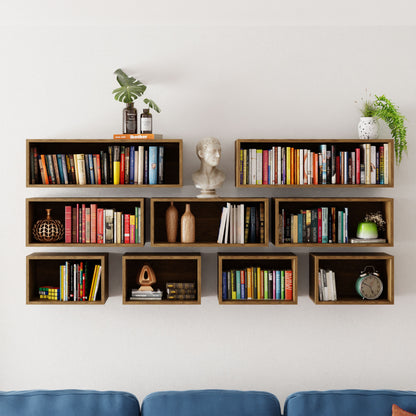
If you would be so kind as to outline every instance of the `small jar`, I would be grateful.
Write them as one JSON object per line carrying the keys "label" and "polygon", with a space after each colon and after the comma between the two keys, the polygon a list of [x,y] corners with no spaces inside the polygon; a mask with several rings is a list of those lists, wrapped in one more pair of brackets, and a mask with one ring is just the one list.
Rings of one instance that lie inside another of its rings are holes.
{"label": "small jar", "polygon": [[137,134],[137,111],[135,107],[133,102],[126,104],[126,108],[123,109],[123,134]]}
{"label": "small jar", "polygon": [[143,134],[151,134],[152,132],[152,115],[149,110],[150,109],[143,109],[143,112],[140,117],[140,133]]}

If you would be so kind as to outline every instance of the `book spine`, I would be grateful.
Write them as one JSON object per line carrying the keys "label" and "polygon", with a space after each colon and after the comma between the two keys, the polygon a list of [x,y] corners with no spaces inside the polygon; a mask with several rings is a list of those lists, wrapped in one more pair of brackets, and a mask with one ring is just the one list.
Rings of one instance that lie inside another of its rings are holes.
{"label": "book spine", "polygon": [[228,299],[227,288],[227,273],[228,272],[224,271],[222,273],[222,300],[224,301]]}
{"label": "book spine", "polygon": [[90,239],[92,244],[96,244],[97,242],[97,204],[93,203],[90,206],[91,224],[90,228],[91,230],[91,234]]}
{"label": "book spine", "polygon": [[149,178],[148,182],[150,185],[154,185],[158,183],[158,147],[156,146],[149,146],[149,150],[148,148],[149,154],[149,163],[148,161],[149,167],[148,166],[149,171]]}
{"label": "book spine", "polygon": [[158,179],[157,183],[159,184],[163,184],[164,182],[164,146],[159,146],[158,149]]}
{"label": "book spine", "polygon": [[285,295],[284,299],[287,300],[292,300],[293,296],[293,275],[292,270],[286,270],[285,273]]}
{"label": "book spine", "polygon": [[119,180],[120,184],[124,184],[125,182],[125,146],[121,146],[120,151],[120,176]]}
{"label": "book spine", "polygon": [[71,243],[72,241],[72,207],[70,206],[65,206],[65,243]]}

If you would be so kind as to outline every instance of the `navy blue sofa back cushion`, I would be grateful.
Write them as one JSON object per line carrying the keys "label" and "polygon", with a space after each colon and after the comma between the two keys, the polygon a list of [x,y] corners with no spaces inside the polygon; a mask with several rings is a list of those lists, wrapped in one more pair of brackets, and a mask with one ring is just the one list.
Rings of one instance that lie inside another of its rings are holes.
{"label": "navy blue sofa back cushion", "polygon": [[331,391],[308,391],[295,393],[289,396],[286,400],[284,408],[284,416],[392,416],[392,405],[396,404],[403,409],[412,413],[416,413],[416,392],[412,392],[392,390],[333,390]]}
{"label": "navy blue sofa back cushion", "polygon": [[277,398],[273,394],[265,392],[255,391],[217,390],[191,390],[189,391],[169,391],[152,393],[143,399],[142,408],[142,416],[280,416],[280,405]]}
{"label": "navy blue sofa back cushion", "polygon": [[136,397],[130,393],[110,391],[72,390],[32,390],[28,391],[22,391],[0,392],[0,416],[11,416],[140,416],[140,410],[138,401]]}

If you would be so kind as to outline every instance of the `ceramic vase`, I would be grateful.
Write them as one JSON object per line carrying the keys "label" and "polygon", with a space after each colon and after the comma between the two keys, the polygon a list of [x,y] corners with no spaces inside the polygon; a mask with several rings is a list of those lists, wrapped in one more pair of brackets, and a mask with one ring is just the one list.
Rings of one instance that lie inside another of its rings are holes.
{"label": "ceramic vase", "polygon": [[37,221],[33,228],[33,235],[36,240],[41,242],[50,243],[60,241],[64,236],[65,230],[62,222],[51,217],[51,209],[46,209],[46,218]]}
{"label": "ceramic vase", "polygon": [[184,213],[181,218],[181,242],[184,243],[194,243],[195,241],[195,218],[190,209],[190,204],[186,204],[186,208]]}
{"label": "ceramic vase", "polygon": [[178,224],[178,211],[174,205],[173,206],[173,202],[171,202],[170,205],[166,211],[165,216],[166,231],[167,237],[167,241],[170,243],[175,243],[177,238]]}
{"label": "ceramic vase", "polygon": [[365,140],[377,139],[378,137],[378,126],[377,119],[373,117],[361,117],[358,126],[358,130],[359,138]]}
{"label": "ceramic vase", "polygon": [[378,238],[378,232],[377,225],[373,222],[361,222],[358,224],[357,231],[357,238],[366,239],[371,239]]}

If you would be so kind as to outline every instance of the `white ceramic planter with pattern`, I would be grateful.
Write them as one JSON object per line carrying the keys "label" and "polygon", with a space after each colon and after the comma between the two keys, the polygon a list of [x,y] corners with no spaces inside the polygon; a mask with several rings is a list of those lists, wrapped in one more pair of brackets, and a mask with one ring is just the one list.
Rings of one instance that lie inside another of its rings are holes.
{"label": "white ceramic planter with pattern", "polygon": [[377,139],[378,137],[378,123],[376,118],[372,117],[361,117],[358,126],[358,130],[359,138],[365,140]]}

